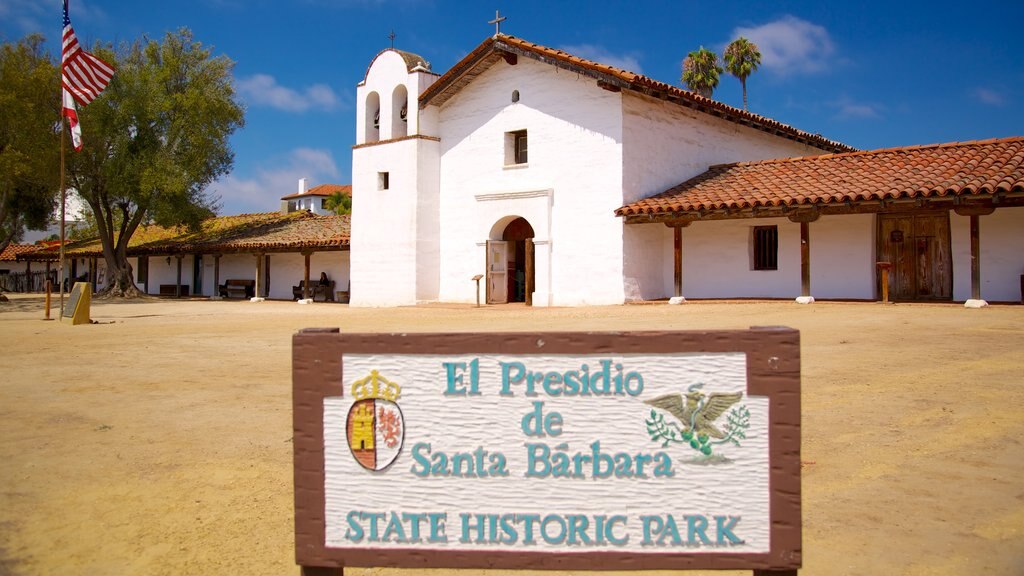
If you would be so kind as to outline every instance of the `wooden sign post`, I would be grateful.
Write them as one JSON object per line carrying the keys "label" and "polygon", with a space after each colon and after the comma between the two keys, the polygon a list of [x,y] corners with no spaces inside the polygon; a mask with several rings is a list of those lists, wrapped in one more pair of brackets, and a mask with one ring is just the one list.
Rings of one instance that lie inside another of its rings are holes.
{"label": "wooden sign post", "polygon": [[341,574],[344,566],[590,570],[748,569],[763,575],[795,574],[801,563],[800,402],[799,332],[786,328],[756,328],[744,331],[608,333],[341,334],[336,330],[304,330],[293,337],[296,558],[305,575]]}

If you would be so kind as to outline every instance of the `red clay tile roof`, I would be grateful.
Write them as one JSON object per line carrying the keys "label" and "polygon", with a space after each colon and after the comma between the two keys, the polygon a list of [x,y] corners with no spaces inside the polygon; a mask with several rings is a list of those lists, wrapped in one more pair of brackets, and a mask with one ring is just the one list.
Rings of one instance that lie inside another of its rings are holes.
{"label": "red clay tile roof", "polygon": [[[275,252],[296,252],[306,249],[324,250],[339,249],[349,244],[350,216],[320,216],[304,211],[297,211],[285,215],[278,212],[236,215],[211,218],[203,222],[199,231],[191,232],[182,228],[166,228],[154,225],[139,228],[130,240],[127,252],[129,256],[156,254],[189,253],[244,252],[260,251]],[[98,238],[67,244],[65,253],[72,256],[99,256],[103,252]],[[47,252],[57,253],[55,248],[32,255],[29,259],[33,259]]]}
{"label": "red clay tile roof", "polygon": [[504,58],[505,54],[520,55],[595,78],[605,86],[615,89],[628,89],[672,102],[733,122],[832,152],[847,152],[857,150],[852,147],[816,134],[809,133],[760,115],[748,112],[636,73],[578,57],[563,51],[542,46],[511,36],[500,34],[486,40],[443,75],[419,96],[421,108],[429,104],[441,105],[484,71]]}
{"label": "red clay tile roof", "polygon": [[301,197],[314,196],[329,196],[335,192],[340,192],[345,195],[351,196],[352,190],[352,185],[322,184],[309,189],[304,194],[294,193],[281,197],[281,200],[288,200]]}
{"label": "red clay tile roof", "polygon": [[618,216],[771,206],[817,205],[864,201],[907,198],[988,195],[999,193],[1024,192],[1024,137],[1009,138],[885,149],[859,152],[729,164],[712,166],[708,171],[659,194],[616,209]]}
{"label": "red clay tile roof", "polygon": [[0,254],[0,261],[16,261],[19,255],[32,253],[45,248],[46,246],[31,244],[22,244],[10,243]]}

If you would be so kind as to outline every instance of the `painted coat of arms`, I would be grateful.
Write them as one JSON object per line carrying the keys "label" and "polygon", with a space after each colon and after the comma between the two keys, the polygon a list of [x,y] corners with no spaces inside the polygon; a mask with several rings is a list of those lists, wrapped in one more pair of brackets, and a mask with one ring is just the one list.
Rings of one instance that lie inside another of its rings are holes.
{"label": "painted coat of arms", "polygon": [[352,383],[351,391],[354,401],[347,415],[346,432],[348,445],[356,461],[367,470],[376,471],[384,470],[396,460],[401,450],[404,440],[404,418],[397,402],[402,390],[399,385],[386,379],[373,369],[369,375]]}
{"label": "painted coat of arms", "polygon": [[[664,395],[645,402],[654,407],[645,423],[652,440],[662,443],[663,448],[673,444],[685,444],[707,457],[713,455],[715,445],[732,444],[740,447],[740,441],[746,438],[746,431],[750,425],[750,410],[744,405],[735,406],[743,397],[743,392],[705,394],[699,390],[704,384],[695,384],[689,387],[686,394],[674,394]],[[676,420],[666,422],[665,415],[661,411],[666,412]],[[726,418],[724,425],[717,422],[724,414]]]}

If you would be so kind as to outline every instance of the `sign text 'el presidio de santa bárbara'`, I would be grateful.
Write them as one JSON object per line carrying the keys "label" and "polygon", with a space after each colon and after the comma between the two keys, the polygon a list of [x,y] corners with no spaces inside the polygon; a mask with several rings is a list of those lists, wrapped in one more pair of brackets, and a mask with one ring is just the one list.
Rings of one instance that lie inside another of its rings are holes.
{"label": "sign text 'el presidio de santa b\u00e1rbara'", "polygon": [[[785,568],[799,567],[799,362],[797,333],[787,328],[716,333],[372,335],[302,332],[295,337],[297,556],[300,564],[311,566],[362,565],[538,568],[721,567]],[[796,477],[779,486],[772,467],[789,462]],[[304,358],[304,337],[320,362]],[[796,526],[773,533],[773,522]],[[307,472],[316,471],[316,485],[307,485]],[[312,434],[315,442],[299,444]]]}

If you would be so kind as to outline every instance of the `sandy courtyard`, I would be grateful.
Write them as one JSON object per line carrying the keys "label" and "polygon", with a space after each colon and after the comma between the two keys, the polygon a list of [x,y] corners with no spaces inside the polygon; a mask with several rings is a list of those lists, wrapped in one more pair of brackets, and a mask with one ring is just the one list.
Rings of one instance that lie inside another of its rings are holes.
{"label": "sandy courtyard", "polygon": [[[77,574],[298,574],[293,551],[290,337],[298,329],[315,326],[377,332],[698,329],[745,328],[754,325],[787,325],[801,330],[803,371],[803,574],[1024,574],[1024,306],[999,306],[973,311],[954,305],[894,305],[827,303],[802,306],[786,302],[701,303],[562,309],[442,306],[373,310],[328,304],[302,306],[289,302],[150,301],[131,303],[94,303],[91,327],[42,321],[42,297],[14,295],[0,309],[0,575]],[[389,573],[396,571],[350,569],[346,574]]]}

